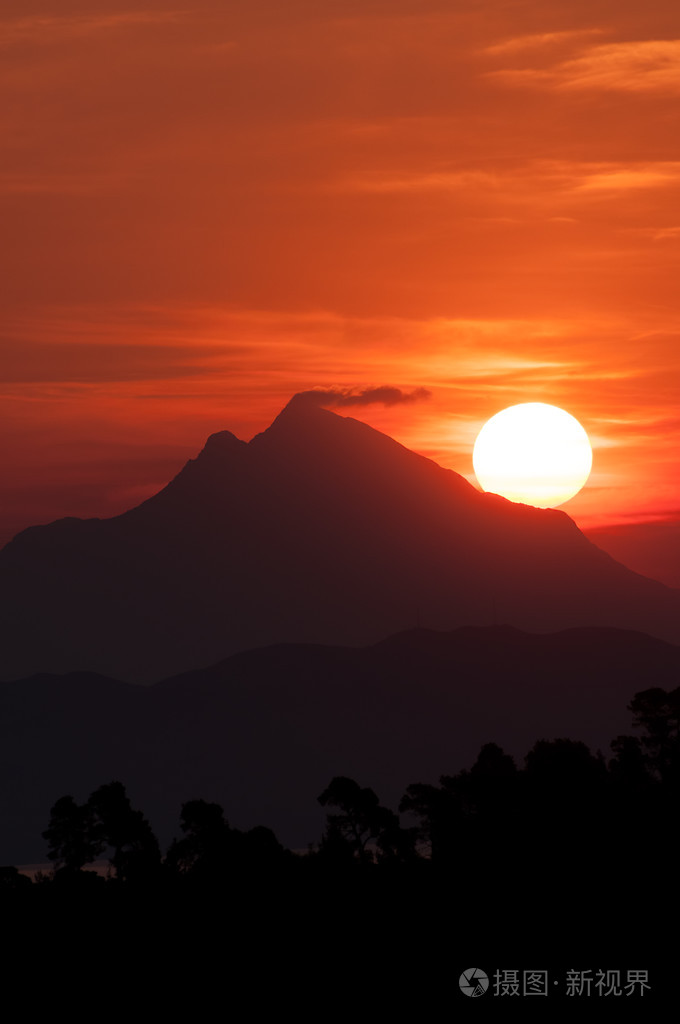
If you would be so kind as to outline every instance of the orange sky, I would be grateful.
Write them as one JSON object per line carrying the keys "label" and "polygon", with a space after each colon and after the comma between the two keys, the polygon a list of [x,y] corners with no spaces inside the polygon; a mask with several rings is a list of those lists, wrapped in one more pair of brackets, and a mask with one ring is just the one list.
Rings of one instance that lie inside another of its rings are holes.
{"label": "orange sky", "polygon": [[376,405],[347,411],[472,479],[472,443],[484,420],[505,406],[526,400],[560,404],[582,421],[595,447],[594,469],[588,488],[564,507],[582,526],[678,516],[680,164],[680,24],[677,0],[476,0],[206,0],[191,10],[159,2],[5,0],[0,17],[2,281],[3,285],[0,544],[24,526],[66,515],[111,515],[161,488],[213,431],[227,428],[246,439],[266,426],[294,392],[316,386],[427,388],[429,400],[387,408]]}

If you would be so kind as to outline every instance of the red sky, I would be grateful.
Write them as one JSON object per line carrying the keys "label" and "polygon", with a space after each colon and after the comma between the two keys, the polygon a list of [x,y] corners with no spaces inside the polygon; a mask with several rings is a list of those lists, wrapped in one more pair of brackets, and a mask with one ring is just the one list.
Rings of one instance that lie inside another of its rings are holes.
{"label": "red sky", "polygon": [[150,2],[4,0],[0,19],[2,280],[3,284],[0,543],[25,526],[64,515],[105,516],[122,511],[162,487],[217,429],[230,429],[245,439],[267,426],[294,392],[316,386],[426,388],[432,397],[419,403],[347,411],[472,479],[473,438],[487,418],[510,403],[539,400],[563,406],[582,422],[594,446],[594,470],[587,488],[564,507],[582,527],[679,518],[680,166],[680,17],[676,0],[508,0],[205,0],[193,10]]}

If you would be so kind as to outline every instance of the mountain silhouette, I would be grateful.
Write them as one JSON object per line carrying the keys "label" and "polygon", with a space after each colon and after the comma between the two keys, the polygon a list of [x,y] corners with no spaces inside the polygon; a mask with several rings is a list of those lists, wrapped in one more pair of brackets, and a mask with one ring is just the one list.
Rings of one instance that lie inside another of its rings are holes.
{"label": "mountain silhouette", "polygon": [[284,844],[300,849],[320,837],[325,816],[316,799],[334,776],[346,775],[374,789],[384,803],[395,808],[409,783],[430,782],[473,765],[483,743],[496,742],[520,761],[538,739],[573,738],[607,754],[613,737],[631,732],[630,699],[652,685],[674,690],[680,673],[680,648],[635,632],[581,628],[554,634],[528,634],[506,626],[466,627],[445,633],[421,629],[404,632],[365,648],[312,645],[278,645],[233,655],[213,667],[142,687],[87,674],[43,675],[0,685],[0,735],[3,769],[0,779],[0,864],[44,861],[45,845],[41,838],[54,802],[69,793],[79,802],[104,782],[121,779],[135,805],[143,808],[164,848],[177,833],[180,804],[196,798],[219,802],[235,827],[271,826]]}
{"label": "mountain silhouette", "polygon": [[283,642],[361,645],[416,626],[441,629],[501,622],[537,632],[592,625],[637,629],[671,641],[680,640],[680,593],[633,573],[591,544],[564,512],[514,504],[492,494],[480,493],[460,476],[407,449],[369,426],[294,398],[265,431],[246,443],[226,431],[211,435],[203,450],[162,491],[132,510],[108,520],[69,518],[21,532],[0,553],[0,678],[12,679],[38,672],[93,671],[129,681],[147,682],[215,661],[237,651]]}

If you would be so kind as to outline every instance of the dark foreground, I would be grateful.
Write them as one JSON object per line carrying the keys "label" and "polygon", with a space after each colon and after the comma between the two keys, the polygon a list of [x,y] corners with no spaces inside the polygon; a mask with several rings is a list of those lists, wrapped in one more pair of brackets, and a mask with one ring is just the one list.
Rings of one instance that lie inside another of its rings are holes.
{"label": "dark foreground", "polygon": [[[587,1010],[616,1019],[640,1015],[654,1003],[667,1011],[677,1008],[677,949],[680,776],[680,690],[651,689],[637,695],[630,706],[639,736],[617,736],[609,762],[574,740],[538,741],[520,767],[495,744],[484,745],[471,769],[440,778],[439,785],[412,783],[401,798],[400,817],[352,779],[336,776],[318,798],[328,815],[321,841],[304,855],[286,850],[265,826],[243,832],[229,826],[219,805],[196,799],[182,805],[179,837],[163,855],[146,818],[132,808],[121,782],[102,784],[82,806],[66,795],[54,805],[44,838],[56,870],[32,882],[11,867],[0,870],[0,905],[7,947],[4,964],[8,991],[18,990],[26,1007],[48,991],[64,1000],[94,986],[112,1006],[119,999],[145,1013],[188,998],[198,1016],[206,1016],[204,1002],[219,999],[226,1017],[235,1008],[237,1020],[273,1013],[324,1019],[341,1014],[363,1022],[384,1015],[448,1018],[453,1012],[527,1015],[533,1005],[544,1018],[558,1002],[577,1014]],[[110,857],[108,879],[88,869],[102,854]],[[74,1019],[91,1019],[80,1003]]]}
{"label": "dark foreground", "polygon": [[[156,1006],[188,998],[198,1013],[204,1001],[218,995],[226,1007],[247,1004],[250,1015],[276,1008],[326,1019],[335,1006],[361,1021],[401,1008],[413,1015],[445,1019],[455,1012],[481,1010],[458,986],[461,973],[476,967],[490,978],[482,1003],[502,1016],[538,1006],[543,1014],[560,1002],[577,1014],[592,1007],[619,1020],[632,1009],[641,1014],[652,1005],[678,1006],[673,922],[677,921],[677,897],[662,875],[630,874],[629,868],[603,872],[553,856],[536,870],[519,873],[491,855],[463,871],[439,873],[430,866],[321,875],[300,871],[223,880],[219,885],[132,886],[111,882],[74,888],[56,885],[34,887],[19,900],[5,901],[4,928],[16,938],[6,962],[9,988],[26,968],[52,987],[73,992],[95,982],[113,1005],[132,989]],[[633,971],[650,987],[626,988]],[[524,994],[529,973],[542,992]]]}

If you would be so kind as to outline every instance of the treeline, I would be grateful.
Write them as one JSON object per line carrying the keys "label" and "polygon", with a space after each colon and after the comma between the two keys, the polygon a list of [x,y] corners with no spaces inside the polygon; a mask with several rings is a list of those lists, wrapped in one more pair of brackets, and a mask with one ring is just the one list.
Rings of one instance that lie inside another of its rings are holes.
{"label": "treeline", "polygon": [[[629,884],[632,872],[663,870],[677,861],[680,782],[680,688],[670,692],[656,688],[637,694],[629,706],[638,735],[620,736],[613,741],[611,759],[592,753],[584,743],[568,739],[536,741],[521,767],[495,743],[485,744],[471,769],[440,778],[439,784],[414,783],[408,786],[397,812],[382,805],[375,792],[346,777],[335,777],[317,799],[327,810],[326,829],[305,855],[285,850],[271,830],[261,826],[245,832],[230,826],[220,805],[196,799],[181,806],[180,837],[174,840],[164,855],[143,812],[133,809],[120,781],[100,786],[83,805],[64,795],[53,807],[44,836],[54,871],[37,876],[39,885],[75,888],[113,886],[223,887],[251,877],[275,885],[286,879],[407,877],[446,880],[465,878],[472,886],[493,878],[501,893],[509,886],[523,884],[555,893],[555,877],[562,875],[565,891],[613,892],[615,883]],[[14,868],[3,868],[0,880],[5,893],[32,885]],[[87,868],[107,856],[110,867],[108,880]]]}

